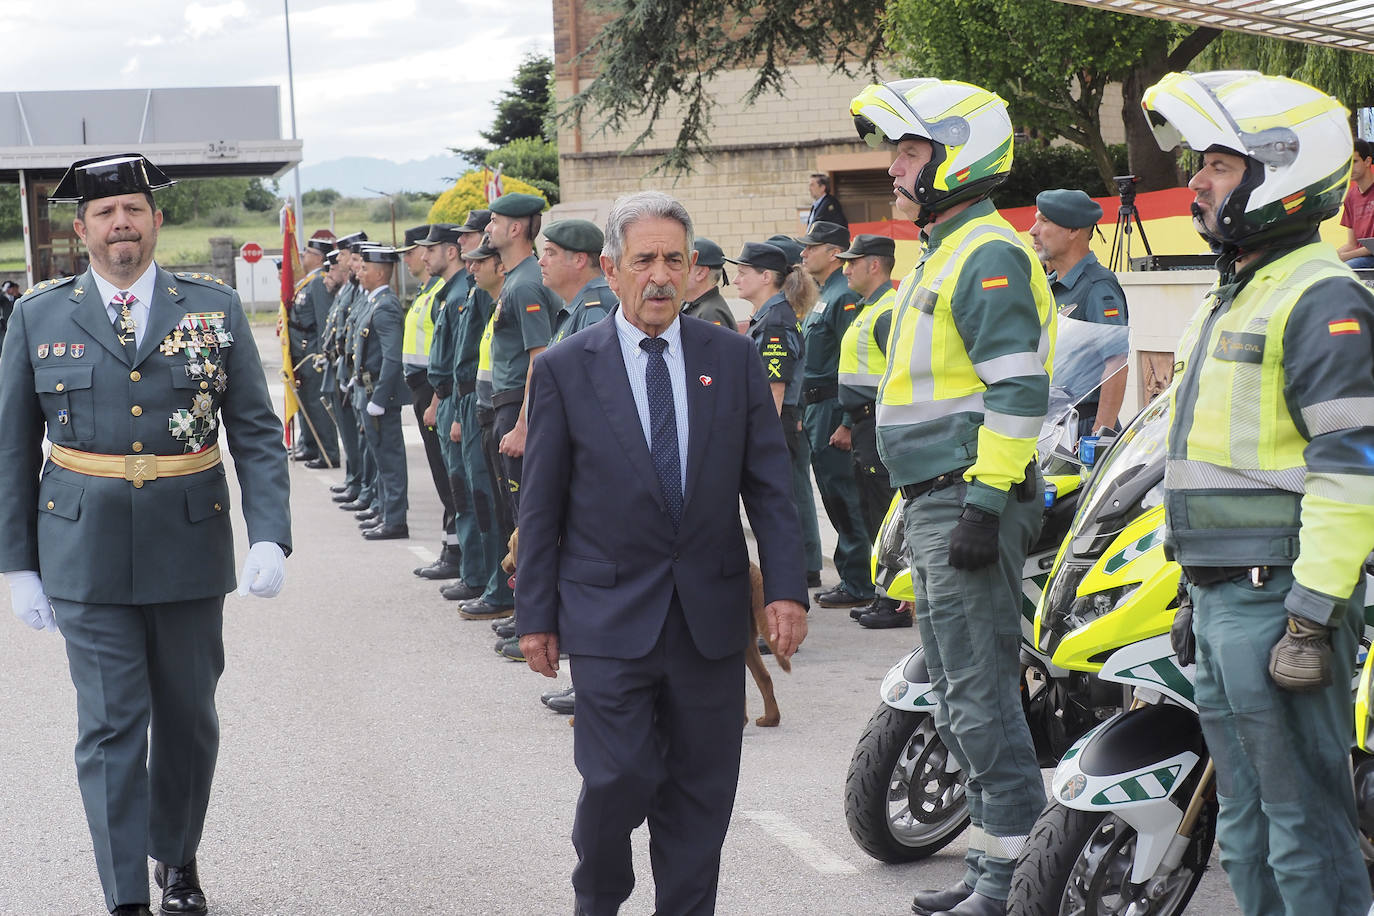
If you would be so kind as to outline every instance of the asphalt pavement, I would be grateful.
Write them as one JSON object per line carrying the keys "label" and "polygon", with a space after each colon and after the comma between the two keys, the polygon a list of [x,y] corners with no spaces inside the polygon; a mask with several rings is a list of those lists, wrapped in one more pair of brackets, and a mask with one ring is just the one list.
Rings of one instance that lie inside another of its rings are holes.
{"label": "asphalt pavement", "polygon": [[[225,619],[227,668],[219,689],[222,750],[198,865],[214,916],[281,914],[564,914],[572,912],[570,829],[579,786],[568,719],[545,710],[537,697],[554,683],[494,654],[490,625],[461,619],[432,583],[411,574],[439,550],[439,509],[415,430],[408,428],[411,540],[364,543],[351,516],[334,507],[328,489],[342,474],[291,465],[294,542],[284,592],[274,600],[228,596]],[[914,630],[866,631],[851,622],[845,610],[812,608],[809,635],[789,674],[773,671],[783,722],[775,729],[746,725],[742,771],[732,826],[725,845],[717,912],[723,916],[905,914],[915,889],[948,886],[962,876],[962,841],[919,863],[894,867],[873,861],[854,844],[844,821],[843,787],[854,744],[877,705],[881,676],[918,642]],[[104,913],[73,765],[74,694],[60,637],[28,629],[0,612],[0,916]],[[1227,916],[1239,913],[1215,857],[1190,911]],[[654,910],[647,833],[635,833],[637,887],[622,912],[646,915]],[[282,360],[270,327],[256,333],[273,390]],[[745,690],[751,715],[762,708],[750,681]],[[236,519],[240,564],[246,547],[241,520]],[[827,554],[835,535],[822,521]],[[0,609],[8,610],[8,590],[0,590]],[[826,587],[837,580],[827,559]]]}

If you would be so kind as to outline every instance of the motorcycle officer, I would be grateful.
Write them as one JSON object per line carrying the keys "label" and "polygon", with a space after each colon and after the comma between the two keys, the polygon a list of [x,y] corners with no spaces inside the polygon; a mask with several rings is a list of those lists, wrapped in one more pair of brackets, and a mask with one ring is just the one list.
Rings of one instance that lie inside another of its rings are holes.
{"label": "motorcycle officer", "polygon": [[[1184,145],[1201,159],[1192,181],[1194,225],[1219,254],[1219,278],[1178,343],[1165,481],[1168,556],[1182,564],[1192,600],[1196,657],[1195,696],[1218,781],[1220,858],[1244,914],[1366,914],[1372,898],[1362,859],[1350,770],[1352,672],[1364,601],[1362,566],[1374,543],[1374,297],[1318,236],[1318,224],[1338,211],[1349,179],[1352,140],[1347,111],[1338,101],[1299,81],[1252,72],[1171,73],[1145,93],[1142,106],[1162,149]],[[1176,629],[1175,643],[1186,643],[1187,629]]]}
{"label": "motorcycle officer", "polygon": [[920,227],[927,243],[920,260],[899,286],[876,411],[879,451],[893,483],[907,499],[904,518],[915,585],[914,612],[936,696],[935,727],[967,776],[967,799],[972,822],[964,879],[947,889],[917,893],[912,909],[923,916],[992,916],[1005,913],[1011,873],[1046,798],[1019,692],[1021,577],[1026,554],[1040,530],[1043,487],[1034,460],[1037,436],[1047,413],[1054,340],[1055,302],[1037,257],[998,213],[987,195],[1007,178],[1012,162],[1012,128],[1004,100],[985,89],[959,82],[925,78],[870,85],[850,103],[856,129],[869,146],[896,145],[892,175],[897,208]]}

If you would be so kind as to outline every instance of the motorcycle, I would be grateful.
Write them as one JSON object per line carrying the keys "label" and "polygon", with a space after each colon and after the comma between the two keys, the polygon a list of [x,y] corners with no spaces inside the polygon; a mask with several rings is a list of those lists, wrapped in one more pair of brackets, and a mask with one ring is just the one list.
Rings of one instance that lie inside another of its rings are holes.
{"label": "motorcycle", "polygon": [[[1088,455],[1079,456],[1079,404],[1120,368],[1113,361],[1127,353],[1129,339],[1126,327],[1088,323],[1062,314],[1057,317],[1057,344],[1050,407],[1038,441],[1039,466],[1046,482],[1045,511],[1041,535],[1027,556],[1022,579],[1022,697],[1041,765],[1051,765],[1079,736],[1120,709],[1120,693],[1104,690],[1089,676],[1055,666],[1033,641],[1034,616],[1050,568],[1074,517]],[[846,778],[844,799],[847,824],[857,845],[874,858],[887,863],[913,862],[938,852],[967,828],[969,822],[963,774],[933,724],[937,701],[926,667],[924,649],[918,647],[889,669],[880,688],[880,701],[856,746]],[[874,544],[873,580],[879,592],[898,601],[914,601],[911,569],[905,553],[904,502],[899,494],[894,499]]]}
{"label": "motorcycle", "polygon": [[[1180,666],[1168,636],[1178,605],[1179,565],[1164,558],[1163,480],[1170,405],[1166,393],[1146,407],[1111,448],[1082,494],[1080,509],[1051,572],[1035,621],[1034,640],[1053,666],[1083,674],[1127,693],[1126,709],[1084,734],[1063,754],[1052,779],[1049,804],[1038,819],[1012,878],[1007,913],[1028,916],[1092,913],[1137,916],[1183,913],[1201,880],[1215,842],[1217,813],[1214,772],[1193,699],[1193,666]],[[1374,827],[1374,756],[1363,762],[1362,822]],[[1361,688],[1368,697],[1374,674],[1367,658]],[[1367,608],[1362,653],[1369,652],[1371,608]],[[1361,732],[1374,740],[1374,727]]]}

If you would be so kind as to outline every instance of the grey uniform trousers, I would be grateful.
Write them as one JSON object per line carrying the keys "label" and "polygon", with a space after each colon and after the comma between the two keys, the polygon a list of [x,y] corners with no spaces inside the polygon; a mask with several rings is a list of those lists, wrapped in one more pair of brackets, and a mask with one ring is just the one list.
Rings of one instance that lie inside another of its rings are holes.
{"label": "grey uniform trousers", "polygon": [[939,734],[966,775],[967,796],[972,823],[964,882],[978,893],[994,899],[1007,899],[1014,863],[1046,801],[1040,770],[1020,699],[1021,581],[1026,554],[1042,528],[1042,501],[1019,501],[1013,491],[1002,514],[998,533],[1000,552],[999,560],[979,570],[957,570],[948,564],[949,538],[961,512],[966,487],[962,482],[907,501],[904,518],[916,597],[914,609],[932,685],[939,700],[934,721]]}

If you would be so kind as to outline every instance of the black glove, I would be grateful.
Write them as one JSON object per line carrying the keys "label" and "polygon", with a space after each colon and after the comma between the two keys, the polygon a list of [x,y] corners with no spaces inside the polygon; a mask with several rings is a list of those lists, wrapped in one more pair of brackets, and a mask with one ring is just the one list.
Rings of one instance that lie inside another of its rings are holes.
{"label": "black glove", "polygon": [[954,568],[968,570],[980,569],[994,562],[998,556],[998,531],[1000,516],[974,506],[965,506],[957,523],[950,536],[949,553],[949,565]]}
{"label": "black glove", "polygon": [[1178,590],[1178,607],[1170,629],[1170,643],[1180,666],[1184,667],[1194,664],[1196,657],[1196,641],[1192,626],[1193,616],[1193,605],[1184,580],[1180,579]]}
{"label": "black glove", "polygon": [[1331,660],[1333,654],[1331,632],[1329,628],[1302,617],[1290,614],[1287,619],[1283,635],[1271,651],[1268,669],[1272,679],[1280,688],[1295,692],[1311,691],[1330,686],[1332,682]]}

